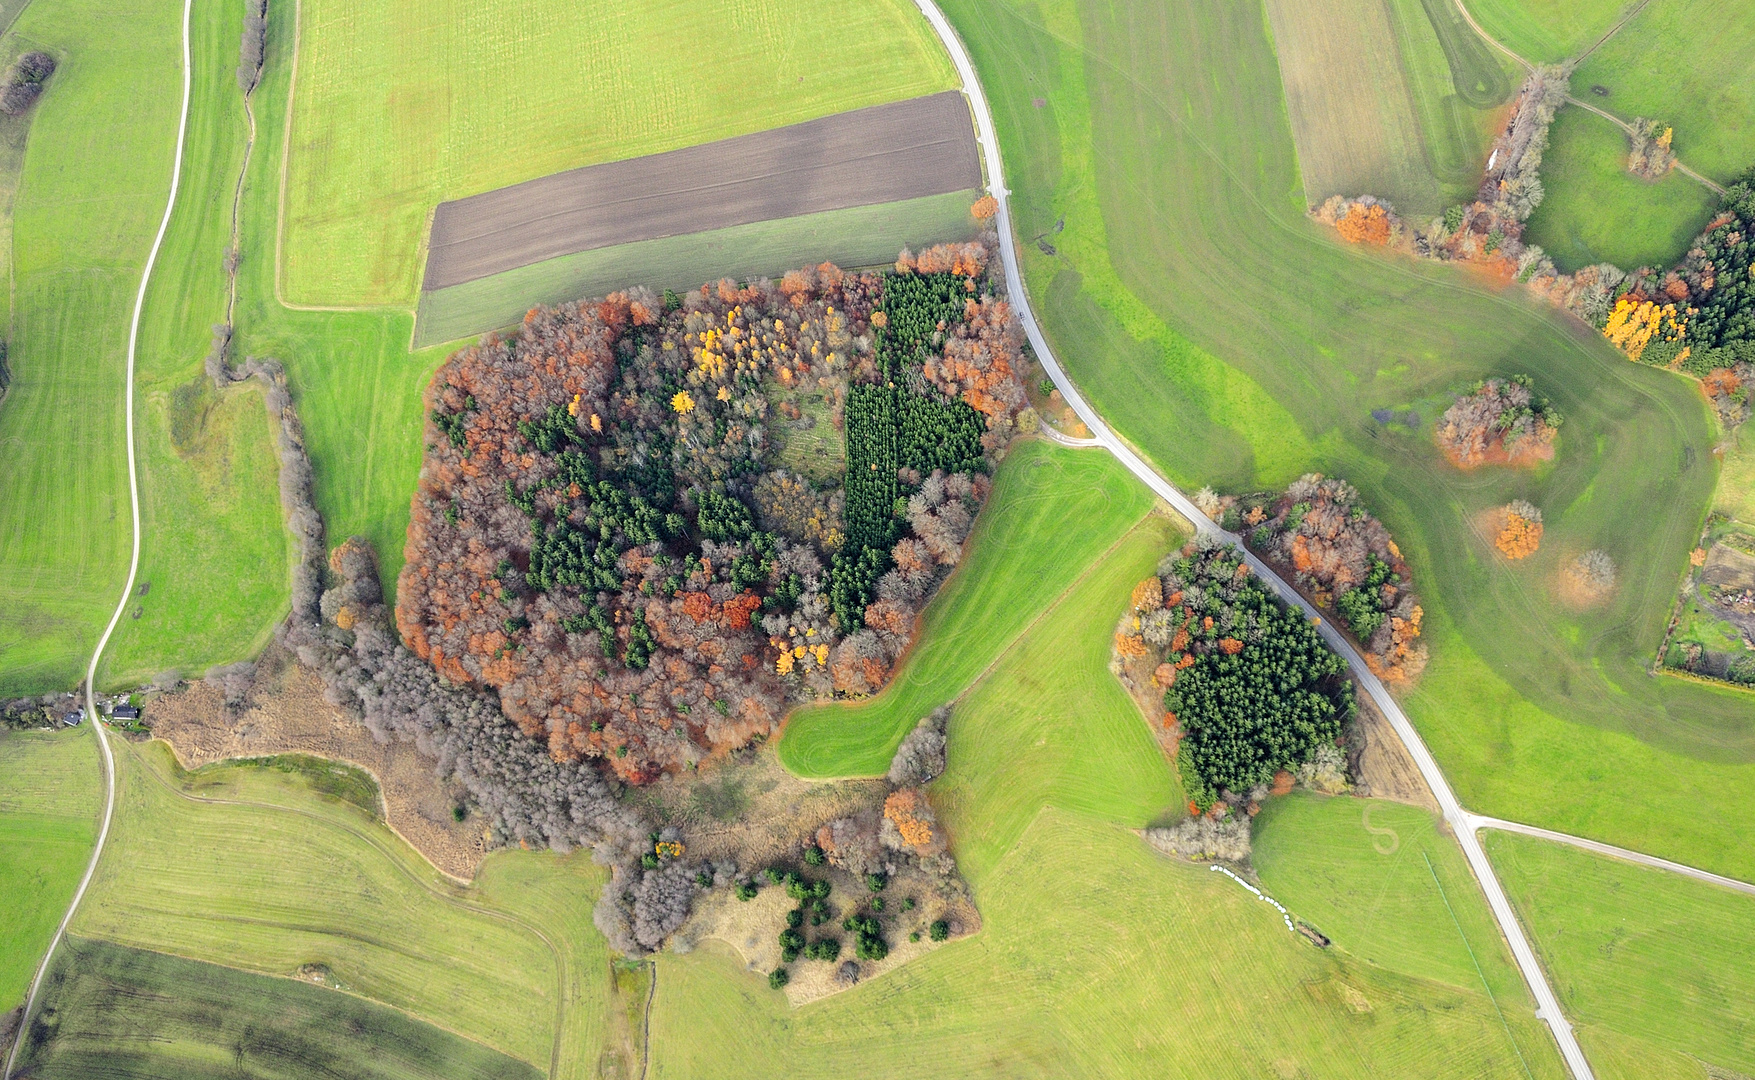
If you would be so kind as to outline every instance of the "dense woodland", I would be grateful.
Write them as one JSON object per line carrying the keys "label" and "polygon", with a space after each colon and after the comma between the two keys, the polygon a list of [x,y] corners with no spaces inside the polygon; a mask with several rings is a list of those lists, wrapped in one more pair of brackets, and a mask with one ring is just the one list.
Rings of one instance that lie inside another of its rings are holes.
{"label": "dense woodland", "polygon": [[[601,757],[626,781],[642,782],[763,736],[776,726],[789,697],[867,694],[883,685],[912,636],[918,611],[956,561],[989,485],[988,474],[1026,402],[1016,376],[1021,345],[1013,314],[986,279],[987,247],[965,243],[902,256],[893,274],[847,274],[828,264],[749,284],[726,281],[662,299],[642,291],[532,311],[517,334],[460,351],[437,372],[430,390],[429,442],[398,591],[397,624],[405,641],[451,683],[495,689],[504,713],[560,762]],[[774,436],[788,394],[806,390],[827,395],[847,438],[845,488],[825,491],[778,465]]]}
{"label": "dense woodland", "polygon": [[[1335,741],[1355,710],[1353,691],[1342,660],[1328,648],[1302,612],[1281,602],[1251,573],[1238,549],[1199,539],[1162,561],[1155,576],[1137,585],[1114,646],[1119,660],[1155,664],[1150,683],[1164,692],[1164,724],[1177,739],[1174,751],[1194,812],[1257,805],[1275,785],[1288,790],[1295,772],[1308,768],[1320,754],[1338,763]],[[1161,839],[1183,854],[1217,853],[1238,842],[1247,854],[1247,829],[1238,836],[1196,830],[1184,836],[1169,833]]]}
{"label": "dense woodland", "polygon": [[1554,441],[1563,419],[1550,401],[1534,392],[1533,381],[1525,374],[1506,379],[1494,378],[1478,381],[1446,410],[1436,426],[1436,439],[1451,462],[1467,469],[1490,463],[1528,464],[1553,458]]}

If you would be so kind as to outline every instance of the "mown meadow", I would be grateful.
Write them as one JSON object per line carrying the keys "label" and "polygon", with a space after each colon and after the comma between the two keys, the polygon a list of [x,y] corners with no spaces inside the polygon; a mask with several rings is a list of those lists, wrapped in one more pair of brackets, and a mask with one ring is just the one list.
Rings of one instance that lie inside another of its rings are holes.
{"label": "mown meadow", "polygon": [[1713,885],[1525,836],[1490,831],[1483,837],[1487,850],[1599,1074],[1659,1078],[1699,1077],[1703,1062],[1738,1074],[1755,1070],[1755,909],[1755,898]]}
{"label": "mown meadow", "polygon": [[[981,932],[851,990],[794,1011],[720,944],[660,958],[651,1025],[651,1077],[740,1075],[779,1068],[796,1075],[917,1076],[924,1061],[935,1074],[985,1076],[1526,1075],[1557,1078],[1564,1070],[1537,1021],[1453,846],[1432,855],[1507,1018],[1502,1022],[1477,975],[1459,963],[1458,929],[1449,919],[1390,929],[1358,920],[1334,932],[1338,947],[1324,952],[1288,930],[1277,912],[1204,864],[1178,863],[1154,852],[1132,831],[1182,812],[1183,792],[1135,706],[1107,668],[1111,629],[1132,588],[1185,533],[1170,519],[1156,516],[1105,521],[1105,553],[991,662],[953,707],[947,772],[929,790],[981,908]],[[1401,864],[1368,858],[1372,835],[1321,814],[1328,804],[1294,798],[1266,825],[1263,843],[1284,826],[1299,847],[1309,834],[1328,836],[1325,851],[1355,853],[1349,887],[1372,896],[1419,884]],[[1119,479],[1126,475],[1106,455],[1053,449],[1056,459],[1085,454]],[[1400,910],[1429,916],[1437,902],[1422,894]],[[1385,815],[1416,839],[1399,806]]]}
{"label": "mown meadow", "polygon": [[0,891],[7,899],[7,916],[0,928],[0,1013],[22,1004],[39,961],[88,862],[96,835],[102,800],[101,764],[90,727],[44,732],[0,732]]}
{"label": "mown meadow", "polygon": [[338,1074],[370,1080],[534,1080],[544,1074],[531,1066],[450,1032],[349,994],[287,978],[276,978],[105,942],[69,937],[45,982],[47,1001],[19,1058],[20,1069],[32,1076],[50,1078],[100,1075],[118,1080],[219,1080],[244,1075],[271,1080]]}
{"label": "mown meadow", "polygon": [[117,816],[103,862],[73,927],[80,936],[285,977],[319,965],[326,981],[545,1071],[564,1065],[562,1075],[591,1075],[603,1051],[609,989],[604,940],[591,925],[590,902],[605,877],[586,854],[502,852],[486,862],[473,886],[463,887],[440,875],[376,818],[341,797],[321,793],[298,771],[232,765],[183,775],[163,743],[118,744]]}
{"label": "mown meadow", "polygon": [[[1070,373],[1114,426],[1181,484],[1243,491],[1280,485],[1306,470],[1345,476],[1396,536],[1423,594],[1432,665],[1405,702],[1466,805],[1747,875],[1755,861],[1735,839],[1755,822],[1755,812],[1715,796],[1755,779],[1755,727],[1744,702],[1727,693],[1650,678],[1647,665],[1715,482],[1714,425],[1691,382],[1631,365],[1596,335],[1521,297],[1453,270],[1351,250],[1307,219],[1272,46],[1258,10],[1197,5],[1085,4],[1064,0],[1034,5],[949,3],[946,9],[970,47],[996,109],[1020,233],[1027,239],[1065,222],[1051,249],[1025,249],[1027,286]],[[1568,418],[1556,463],[1538,470],[1457,472],[1437,454],[1428,425],[1412,432],[1375,424],[1369,410],[1434,400],[1487,374],[1529,373]],[[1514,565],[1501,562],[1471,522],[1480,511],[1521,496],[1543,508],[1548,526],[1542,554]],[[1552,587],[1562,554],[1606,548],[1621,568],[1619,591],[1602,608],[1578,612],[1561,605]]]}

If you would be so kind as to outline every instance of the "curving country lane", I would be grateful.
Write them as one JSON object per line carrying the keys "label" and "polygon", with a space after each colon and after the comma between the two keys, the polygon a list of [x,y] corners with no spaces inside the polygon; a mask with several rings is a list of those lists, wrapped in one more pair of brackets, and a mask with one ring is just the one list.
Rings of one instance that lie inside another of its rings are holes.
{"label": "curving country lane", "polygon": [[1343,636],[1264,562],[1243,545],[1241,538],[1218,527],[1195,507],[1191,500],[1153,469],[1107,426],[1066,375],[1041,331],[1028,301],[1017,258],[995,125],[972,62],[950,23],[932,0],[914,0],[952,57],[973,112],[991,194],[998,204],[996,220],[1008,293],[1035,353],[1057,388],[1099,442],[1155,493],[1176,508],[1200,533],[1238,547],[1257,576],[1287,602],[1295,604],[1314,620],[1326,642],[1350,664],[1354,674],[1406,746],[1454,832],[1536,1002],[1536,1016],[1548,1025],[1574,1080],[1594,1080],[1594,1075],[1477,836],[1477,829],[1484,821],[1464,810],[1430,752],[1394,698]]}
{"label": "curving country lane", "polygon": [[139,331],[148,285],[176,204],[191,98],[190,19],[193,0],[184,0],[182,8],[181,39],[182,96],[171,184],[162,218],[144,266],[131,319],[126,357],[125,408],[126,447],[131,508],[131,553],[127,578],[115,610],[93,652],[85,679],[86,711],[101,751],[105,781],[105,799],[100,827],[91,857],[67,910],[39,964],[28,993],[11,1048],[0,1071],[0,1080],[10,1080],[38,995],[55,952],[91,882],[106,843],[115,805],[115,762],[95,700],[94,685],[98,663],[126,608],[137,576],[141,542],[140,505],[134,418],[135,371]]}

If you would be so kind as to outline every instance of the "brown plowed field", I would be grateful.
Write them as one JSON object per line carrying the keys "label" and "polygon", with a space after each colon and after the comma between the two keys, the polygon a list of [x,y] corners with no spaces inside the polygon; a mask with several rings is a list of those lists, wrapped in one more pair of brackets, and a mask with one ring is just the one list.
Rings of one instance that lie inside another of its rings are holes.
{"label": "brown plowed field", "polygon": [[577,169],[439,205],[435,213],[423,289],[433,291],[555,257],[609,246],[837,209],[884,203],[981,187],[982,180],[970,111],[960,92],[950,91],[664,153]]}

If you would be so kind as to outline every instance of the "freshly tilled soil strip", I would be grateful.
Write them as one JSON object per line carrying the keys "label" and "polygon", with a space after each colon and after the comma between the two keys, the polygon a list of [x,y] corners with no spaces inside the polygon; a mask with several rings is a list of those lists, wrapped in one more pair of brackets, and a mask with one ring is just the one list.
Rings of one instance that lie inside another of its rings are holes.
{"label": "freshly tilled soil strip", "polygon": [[559,256],[621,244],[800,215],[979,188],[983,183],[969,107],[961,92],[949,91],[674,151],[572,170],[440,205],[435,212],[423,290],[432,291]]}

